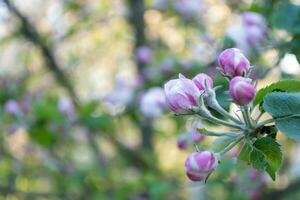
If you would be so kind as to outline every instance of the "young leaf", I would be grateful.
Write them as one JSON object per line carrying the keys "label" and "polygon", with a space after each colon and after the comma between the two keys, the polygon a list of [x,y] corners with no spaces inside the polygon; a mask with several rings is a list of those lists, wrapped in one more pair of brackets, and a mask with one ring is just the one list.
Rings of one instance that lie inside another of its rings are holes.
{"label": "young leaf", "polygon": [[296,140],[300,140],[300,93],[290,93],[275,92],[268,94],[264,99],[263,108],[264,106],[265,111],[272,115],[276,120],[275,119],[275,124],[277,128],[289,137]]}
{"label": "young leaf", "polygon": [[260,151],[254,148],[253,149],[250,154],[250,162],[253,168],[259,170],[259,171],[263,171],[265,168],[267,163],[266,163],[264,154]]}
{"label": "young leaf", "polygon": [[248,143],[244,143],[244,144],[238,156],[238,159],[243,161],[247,163],[248,165],[250,162],[250,154],[252,150],[252,148]]}
{"label": "young leaf", "polygon": [[217,137],[221,136],[234,137],[236,137],[236,134],[232,133],[219,133],[207,130],[208,129],[203,128],[199,128],[198,131],[200,134],[208,136],[219,136]]}
{"label": "young leaf", "polygon": [[[280,146],[273,138],[269,137],[264,137],[255,141],[255,142],[253,145],[257,151],[258,151],[264,155],[264,158],[267,163],[267,171],[273,179],[274,181],[275,177],[274,175],[281,165],[282,159],[282,153],[280,147]],[[252,151],[251,155],[252,157],[252,153],[255,151]]]}
{"label": "young leaf", "polygon": [[278,82],[272,84],[264,88],[260,89],[257,93],[255,98],[253,102],[254,107],[255,106],[261,103],[266,95],[272,92],[280,90],[280,91],[295,92],[300,92],[300,82],[299,80],[295,80],[289,79],[291,80],[282,80]]}

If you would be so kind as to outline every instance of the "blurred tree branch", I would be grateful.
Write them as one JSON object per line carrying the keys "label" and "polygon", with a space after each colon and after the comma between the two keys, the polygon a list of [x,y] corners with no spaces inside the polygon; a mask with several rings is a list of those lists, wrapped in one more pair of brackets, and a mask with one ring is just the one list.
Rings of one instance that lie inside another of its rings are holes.
{"label": "blurred tree branch", "polygon": [[[145,46],[146,44],[145,30],[144,13],[145,9],[144,0],[128,0],[128,3],[130,8],[130,12],[129,21],[131,24],[135,32],[135,46],[134,53],[138,47]],[[153,149],[153,129],[151,121],[146,119],[139,118],[140,122],[139,122],[142,138],[142,147],[146,149],[151,150]],[[147,65],[137,62],[136,63],[138,71],[140,77],[144,77],[144,69]]]}
{"label": "blurred tree branch", "polygon": [[[11,12],[20,20],[22,27],[22,31],[23,35],[37,47],[41,50],[44,59],[46,63],[46,66],[50,72],[52,72],[61,85],[67,90],[73,101],[78,110],[79,106],[80,108],[80,103],[75,91],[67,77],[65,73],[61,69],[56,59],[52,49],[44,42],[36,27],[28,20],[26,16],[25,16],[8,0],[3,0],[3,1]],[[104,169],[104,175],[107,176],[106,169],[107,168],[106,163],[105,155],[100,150],[97,143],[96,136],[92,133],[90,129],[87,129],[86,133],[89,145],[95,154],[98,165],[101,169]],[[139,156],[135,156],[136,152],[129,149],[118,141],[114,140],[113,143],[117,146],[119,150],[128,154],[132,161],[135,161],[139,163],[143,163],[143,159]],[[141,30],[140,27],[138,32],[139,38],[138,43],[143,43],[144,39],[144,33],[143,28]],[[139,6],[143,6],[143,1],[140,2]],[[143,26],[143,19],[138,23],[142,23],[142,28]],[[143,11],[142,13],[138,13],[138,15],[143,16]],[[131,2],[134,4],[135,0]],[[148,127],[146,131],[150,129],[148,129]]]}
{"label": "blurred tree branch", "polygon": [[10,11],[12,13],[20,20],[23,35],[30,41],[38,48],[39,48],[44,58],[46,63],[49,70],[53,72],[55,76],[58,81],[67,91],[74,101],[74,104],[77,105],[77,96],[70,82],[67,78],[65,74],[60,68],[58,62],[57,62],[53,53],[52,49],[48,46],[46,44],[34,25],[30,23],[28,19],[16,8],[16,6],[11,3],[10,0],[3,0],[7,7]]}
{"label": "blurred tree branch", "polygon": [[[79,101],[74,89],[71,84],[66,75],[61,69],[55,57],[52,49],[43,41],[42,36],[38,32],[35,26],[29,22],[29,21],[12,3],[8,0],[3,0],[3,1],[11,12],[20,20],[22,27],[22,31],[23,35],[37,47],[41,50],[44,59],[46,63],[46,66],[50,72],[52,72],[61,85],[66,89],[74,103],[77,108],[80,106]],[[99,167],[105,171],[106,171],[106,167],[104,155],[100,150],[97,145],[95,137],[93,133],[89,129],[87,132],[87,136],[90,148],[92,149],[96,157]],[[108,173],[103,173],[106,175]]]}

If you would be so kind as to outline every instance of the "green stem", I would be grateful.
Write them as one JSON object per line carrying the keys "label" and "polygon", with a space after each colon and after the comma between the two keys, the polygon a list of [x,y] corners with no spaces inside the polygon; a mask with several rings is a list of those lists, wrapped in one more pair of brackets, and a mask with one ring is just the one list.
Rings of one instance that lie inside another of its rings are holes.
{"label": "green stem", "polygon": [[222,156],[230,150],[240,142],[245,136],[246,135],[242,134],[237,136],[235,141],[230,144],[224,149],[220,152],[218,153],[221,157]]}
{"label": "green stem", "polygon": [[[235,137],[238,135],[230,132],[220,132],[208,131],[208,129],[206,133],[202,133],[203,135],[210,136],[218,136],[216,137],[222,136]],[[201,134],[201,131],[200,132]]]}
{"label": "green stem", "polygon": [[242,130],[245,128],[240,125],[236,124],[235,124],[225,121],[219,119],[213,116],[209,116],[211,117],[206,117],[204,118],[216,124],[219,124],[229,127]]}
{"label": "green stem", "polygon": [[264,112],[260,112],[260,113],[255,120],[257,123],[262,116],[263,116]]}
{"label": "green stem", "polygon": [[256,125],[256,128],[260,127],[273,122],[276,120],[272,118],[261,122]]}
{"label": "green stem", "polygon": [[234,117],[224,109],[217,103],[218,104],[215,104],[211,107],[214,109],[225,117],[229,118],[230,120],[238,124],[242,124],[243,123]]}
{"label": "green stem", "polygon": [[242,106],[244,107],[241,107],[242,112],[245,123],[247,127],[251,129],[253,127],[252,122],[252,120],[247,106]]}

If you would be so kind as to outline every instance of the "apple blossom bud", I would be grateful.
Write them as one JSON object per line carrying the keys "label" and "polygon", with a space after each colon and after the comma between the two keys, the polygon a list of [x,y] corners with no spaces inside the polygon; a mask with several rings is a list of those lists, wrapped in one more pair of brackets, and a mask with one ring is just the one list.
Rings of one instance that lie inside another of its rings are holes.
{"label": "apple blossom bud", "polygon": [[57,107],[60,112],[65,114],[68,118],[71,121],[75,120],[76,117],[75,110],[73,103],[70,98],[65,97],[63,97],[59,99]]}
{"label": "apple blossom bud", "polygon": [[146,64],[150,62],[152,58],[152,50],[149,48],[145,46],[141,46],[136,49],[136,58],[138,62],[142,64]]}
{"label": "apple blossom bud", "polygon": [[258,171],[250,170],[249,173],[249,178],[253,180],[258,180],[260,177],[260,173]]}
{"label": "apple blossom bud", "polygon": [[193,142],[198,143],[204,139],[205,137],[206,136],[200,133],[195,129],[193,129],[190,131],[191,137],[192,135]]}
{"label": "apple blossom bud", "polygon": [[164,85],[164,89],[166,97],[166,101],[169,108],[178,114],[190,114],[192,113],[191,109],[196,106],[198,106],[198,99],[200,95],[200,93],[198,89],[192,80],[185,78],[183,75],[179,74],[179,79],[174,79],[169,81]]}
{"label": "apple blossom bud", "polygon": [[199,90],[205,90],[207,84],[208,88],[213,88],[213,81],[211,77],[204,73],[200,73],[197,75],[192,79],[195,84]]}
{"label": "apple blossom bud", "polygon": [[186,134],[183,134],[178,137],[176,142],[177,144],[178,149],[183,150],[187,148],[189,143],[189,142],[188,138]]}
{"label": "apple blossom bud", "polygon": [[176,0],[174,3],[174,9],[181,15],[185,18],[188,19],[195,17],[203,10],[204,6],[202,1],[198,0]]}
{"label": "apple blossom bud", "polygon": [[248,43],[248,44],[253,46],[259,43],[265,39],[267,35],[267,33],[266,29],[265,29],[261,27],[255,26],[251,26],[247,28],[247,32],[246,39]]}
{"label": "apple blossom bud", "polygon": [[216,168],[217,164],[217,159],[215,155],[211,152],[207,151],[202,151],[204,152],[195,152],[190,155],[187,159],[185,163],[186,173],[189,179],[193,181],[201,181],[207,179],[207,178],[212,171]]}
{"label": "apple blossom bud", "polygon": [[163,109],[165,108],[166,104],[165,96],[164,91],[162,88],[158,87],[155,87],[150,89],[142,96],[141,101],[140,107],[141,111],[145,116],[153,118],[158,116],[161,115]]}
{"label": "apple blossom bud", "polygon": [[244,14],[243,12],[242,19],[243,23],[248,26],[265,26],[266,23],[264,17],[261,15],[257,13],[253,12],[245,12]]}
{"label": "apple blossom bud", "polygon": [[9,100],[5,103],[4,107],[4,111],[9,114],[14,115],[16,115],[20,113],[21,112],[20,107],[17,101],[12,99],[10,100]]}
{"label": "apple blossom bud", "polygon": [[249,79],[242,77],[234,77],[230,82],[230,86],[229,91],[230,95],[235,103],[239,105],[246,105],[250,103],[253,99],[255,97],[256,91],[254,87],[254,86],[249,83]]}
{"label": "apple blossom bud", "polygon": [[236,76],[244,76],[249,72],[250,68],[250,63],[248,60],[240,50],[236,48],[230,48],[225,50],[219,55],[218,60],[219,64],[222,69],[224,74],[232,78]]}

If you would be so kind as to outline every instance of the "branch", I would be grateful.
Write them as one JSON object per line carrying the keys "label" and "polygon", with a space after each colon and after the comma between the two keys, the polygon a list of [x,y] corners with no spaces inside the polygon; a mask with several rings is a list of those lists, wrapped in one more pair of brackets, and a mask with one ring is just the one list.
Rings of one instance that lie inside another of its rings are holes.
{"label": "branch", "polygon": [[11,0],[3,0],[7,7],[10,11],[13,14],[20,20],[24,36],[36,46],[41,52],[45,61],[46,65],[46,66],[55,76],[58,81],[67,91],[72,98],[72,99],[77,107],[78,104],[78,99],[76,94],[71,84],[64,73],[59,66],[58,62],[56,60],[52,50],[49,46],[46,45],[41,36],[38,32],[35,26],[32,24],[30,22],[10,1]]}
{"label": "branch", "polygon": [[[41,50],[44,59],[47,67],[49,71],[53,73],[61,86],[65,88],[69,94],[77,109],[80,107],[77,96],[72,86],[64,72],[61,69],[55,57],[52,49],[48,46],[45,43],[42,39],[42,37],[38,32],[36,27],[32,24],[29,21],[9,0],[3,0],[3,1],[11,12],[19,19],[21,23],[24,36],[30,41],[39,49]],[[89,144],[94,153],[97,158],[97,162],[100,168],[106,171],[106,167],[103,161],[105,160],[103,154],[97,146],[96,142],[95,144],[96,139],[89,129],[87,132],[87,136]]]}
{"label": "branch", "polygon": [[[146,45],[146,40],[144,28],[145,28],[144,17],[144,13],[145,9],[144,0],[128,0],[128,2],[130,9],[130,14],[129,21],[135,31],[135,51],[138,47]],[[153,129],[152,124],[149,120],[145,119],[140,119],[139,124],[142,137],[142,148],[150,150],[154,149],[153,148]],[[142,63],[136,62],[137,67],[139,75],[139,76],[144,77],[144,74],[143,69],[147,66],[146,65]]]}

